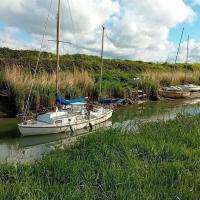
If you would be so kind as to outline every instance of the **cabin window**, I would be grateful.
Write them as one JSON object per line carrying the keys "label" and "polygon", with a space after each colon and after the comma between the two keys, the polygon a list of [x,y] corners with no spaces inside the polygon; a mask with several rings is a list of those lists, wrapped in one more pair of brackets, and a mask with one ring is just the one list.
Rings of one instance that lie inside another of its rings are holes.
{"label": "cabin window", "polygon": [[57,124],[58,123],[62,123],[62,120],[56,120],[55,123]]}

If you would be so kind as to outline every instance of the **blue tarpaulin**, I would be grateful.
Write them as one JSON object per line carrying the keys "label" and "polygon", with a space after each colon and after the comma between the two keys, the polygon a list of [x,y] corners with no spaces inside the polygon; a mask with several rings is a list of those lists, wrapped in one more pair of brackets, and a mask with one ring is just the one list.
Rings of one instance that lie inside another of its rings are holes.
{"label": "blue tarpaulin", "polygon": [[120,99],[119,98],[115,99],[102,97],[100,99],[100,103],[103,104],[107,105],[114,104],[118,103],[118,102]]}
{"label": "blue tarpaulin", "polygon": [[68,105],[72,103],[83,102],[85,101],[85,98],[84,97],[69,99],[71,100],[65,100],[62,96],[58,95],[56,95],[56,104],[59,105]]}

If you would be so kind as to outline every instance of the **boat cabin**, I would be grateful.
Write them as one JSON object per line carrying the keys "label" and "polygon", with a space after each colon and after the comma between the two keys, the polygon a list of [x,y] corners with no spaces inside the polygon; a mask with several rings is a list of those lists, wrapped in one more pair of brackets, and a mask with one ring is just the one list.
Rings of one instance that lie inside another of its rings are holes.
{"label": "boat cabin", "polygon": [[87,111],[86,108],[86,103],[73,103],[68,106],[68,107],[63,109],[56,112],[50,112],[40,115],[37,117],[37,121],[50,124],[57,123],[64,123],[73,122],[75,121],[77,116],[80,116],[85,117]]}

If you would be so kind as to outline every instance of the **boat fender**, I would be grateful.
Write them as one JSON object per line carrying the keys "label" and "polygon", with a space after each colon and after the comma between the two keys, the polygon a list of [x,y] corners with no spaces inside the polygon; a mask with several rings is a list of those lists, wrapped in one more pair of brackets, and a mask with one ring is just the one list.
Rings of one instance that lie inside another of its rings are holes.
{"label": "boat fender", "polygon": [[71,121],[71,119],[68,119],[70,131],[71,132],[71,136],[73,136],[74,132],[74,131],[70,123]]}
{"label": "boat fender", "polygon": [[91,132],[93,129],[93,127],[91,123],[89,121],[89,126]]}
{"label": "boat fender", "polygon": [[68,127],[70,127],[71,135],[72,137],[74,133],[74,131],[71,125]]}

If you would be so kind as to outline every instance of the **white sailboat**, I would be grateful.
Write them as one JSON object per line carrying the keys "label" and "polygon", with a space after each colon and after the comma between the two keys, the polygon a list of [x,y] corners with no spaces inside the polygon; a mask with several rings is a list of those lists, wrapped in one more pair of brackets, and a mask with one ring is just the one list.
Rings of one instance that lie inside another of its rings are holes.
{"label": "white sailboat", "polygon": [[[199,85],[189,84],[183,84],[185,85],[179,85],[178,87],[182,88],[183,91],[195,92],[199,92],[200,91],[200,87]],[[187,51],[186,64],[185,62],[186,66],[188,66],[189,51],[189,46],[190,38],[188,34],[187,45]],[[185,83],[187,82],[187,75],[186,73],[188,72],[185,72]],[[189,69],[187,68],[186,68],[187,70]]]}
{"label": "white sailboat", "polygon": [[199,92],[200,90],[200,86],[198,85],[190,84],[187,84],[183,85],[179,85],[178,87],[182,88],[184,92],[185,91],[194,92]]}
{"label": "white sailboat", "polygon": [[[18,124],[18,128],[23,136],[38,135],[50,134],[78,130],[89,126],[91,127],[98,124],[103,122],[111,118],[113,111],[112,109],[106,109],[101,106],[89,106],[85,103],[77,102],[78,103],[73,103],[69,105],[67,109],[63,109],[59,110],[56,106],[56,112],[50,112],[40,115],[36,119],[24,120],[22,123]],[[58,95],[58,81],[59,59],[59,54],[60,20],[60,8],[61,0],[58,0],[57,24],[57,46],[56,50],[57,58],[56,83],[57,93]]]}
{"label": "white sailboat", "polygon": [[[185,87],[179,86],[172,86],[168,87],[163,87],[159,89],[159,93],[162,97],[167,98],[171,98],[175,99],[180,98],[186,98],[190,96],[190,92],[189,90],[185,90]],[[176,56],[174,66],[172,77],[172,81],[173,81],[175,74],[175,66],[177,63],[177,59],[179,54],[181,42],[182,42],[183,35],[184,31],[184,26],[181,33],[180,42],[179,40],[179,45],[178,47]]]}
{"label": "white sailboat", "polygon": [[91,110],[88,111],[86,103],[73,103],[69,106],[71,107],[66,110],[62,110],[55,112],[50,112],[40,115],[35,119],[28,120],[19,124],[18,125],[20,131],[23,136],[38,135],[51,134],[55,133],[68,132],[84,128],[91,126],[94,126],[98,124],[108,120],[112,116],[112,112],[114,112],[110,109],[104,109],[103,107],[99,106],[95,107]]}

